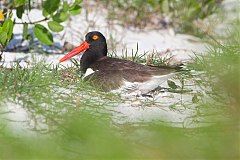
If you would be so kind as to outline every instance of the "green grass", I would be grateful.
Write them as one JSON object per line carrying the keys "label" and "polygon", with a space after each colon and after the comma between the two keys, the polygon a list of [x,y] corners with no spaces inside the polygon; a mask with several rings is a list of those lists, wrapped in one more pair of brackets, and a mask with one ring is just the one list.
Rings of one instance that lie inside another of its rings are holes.
{"label": "green grass", "polygon": [[219,41],[212,37],[212,46],[209,50],[208,54],[204,56],[197,56],[193,65],[190,65],[190,68],[200,71],[204,71],[206,74],[199,75],[200,81],[198,82],[200,86],[208,89],[207,93],[210,98],[209,98],[208,102],[211,104],[215,102],[224,108],[228,111],[235,115],[236,119],[240,114],[240,110],[239,106],[240,102],[240,97],[239,93],[240,89],[240,45],[239,47],[240,41],[240,28],[239,30],[240,24],[237,20],[230,30],[231,30],[226,36],[226,38],[221,41]]}
{"label": "green grass", "polygon": [[[157,52],[156,50],[151,51],[153,52],[147,51],[148,52],[139,53],[138,43],[137,42],[136,49],[137,50],[132,49],[130,53],[131,53],[129,57],[128,51],[127,49],[123,50],[122,51],[121,55],[116,55],[118,54],[114,51],[113,51],[109,53],[108,54],[109,57],[119,58],[121,59],[133,61],[133,62],[142,64],[151,66],[162,67],[175,67],[170,65],[170,60],[171,62],[173,57],[163,56],[160,54],[163,53],[164,52]],[[78,63],[75,61],[74,62],[75,66],[80,66],[80,64],[76,64]],[[166,50],[164,53],[168,53],[170,51]]]}
{"label": "green grass", "polygon": [[[110,106],[114,103],[118,103],[119,99],[117,95],[115,95],[98,91],[86,82],[80,81],[80,76],[76,76],[78,71],[76,68],[70,68],[61,70],[58,66],[52,67],[52,66],[39,63],[34,66],[30,68],[23,68],[18,65],[14,66],[10,69],[5,68],[1,68],[0,77],[0,88],[1,92],[0,97],[0,102],[13,101],[11,102],[22,104],[24,108],[28,110],[32,115],[33,119],[35,117],[34,114],[38,113],[48,119],[61,118],[62,114],[64,114],[63,110],[67,108],[68,112],[75,112],[76,109],[83,109],[88,107],[97,108],[101,106]],[[101,101],[95,98],[98,97],[103,101]]]}
{"label": "green grass", "polygon": [[[117,95],[101,92],[92,87],[86,82],[81,81],[80,77],[75,75],[78,73],[78,66],[69,68],[62,68],[39,63],[30,68],[23,68],[18,64],[10,69],[2,68],[0,74],[1,107],[4,107],[4,102],[8,101],[21,104],[35,123],[36,127],[32,128],[41,136],[17,136],[12,129],[9,129],[5,123],[1,123],[0,128],[0,146],[1,152],[0,159],[103,159],[180,159],[194,159],[198,158],[211,159],[229,159],[239,157],[236,139],[238,132],[233,130],[233,126],[226,125],[221,123],[201,128],[189,129],[175,128],[163,123],[160,124],[151,122],[137,125],[127,124],[117,124],[112,121],[111,114],[108,109],[120,103],[124,103],[124,99]],[[46,124],[46,128],[37,127],[43,123]],[[143,105],[157,105],[150,102]],[[78,61],[74,61],[76,66]],[[44,122],[40,121],[44,118]]]}
{"label": "green grass", "polygon": [[227,125],[219,124],[215,126],[192,129],[187,129],[175,128],[157,124],[151,123],[147,125],[139,127],[128,125],[113,127],[108,119],[102,116],[97,118],[93,115],[87,112],[76,111],[75,113],[68,117],[63,117],[64,121],[59,129],[52,133],[47,137],[42,136],[34,137],[16,137],[11,131],[3,130],[0,136],[1,142],[0,146],[1,150],[0,158],[5,159],[79,159],[200,159],[236,159],[239,157],[237,137],[238,137],[238,133],[234,128]]}
{"label": "green grass", "polygon": [[[191,123],[198,123],[198,121],[208,121],[209,126],[194,128],[178,128],[172,127],[163,122],[148,122],[135,124],[129,123],[122,124],[116,123],[112,120],[112,115],[111,108],[121,103],[130,103],[118,95],[102,92],[91,86],[88,82],[84,82],[80,79],[79,72],[79,61],[72,60],[76,67],[66,68],[38,63],[31,67],[27,68],[22,68],[18,63],[10,69],[0,67],[0,109],[4,109],[6,101],[21,105],[28,113],[30,120],[34,122],[32,129],[36,132],[36,136],[18,135],[15,130],[8,127],[8,122],[3,120],[0,124],[0,159],[210,159],[239,159],[239,93],[239,58],[240,52],[239,43],[240,38],[238,22],[227,39],[219,44],[218,40],[209,51],[208,55],[198,57],[193,64],[187,67],[201,72],[201,74],[194,75],[187,71],[182,72],[179,76],[179,84],[175,84],[169,81],[169,89],[180,88],[179,94],[184,94],[184,90],[187,86],[184,79],[191,79],[197,83],[205,91],[205,95],[198,93],[193,94],[193,100],[195,108],[181,104],[170,106],[172,110],[179,111],[190,108],[197,112]],[[145,54],[141,55],[133,51],[133,56],[132,60],[139,63],[146,63]],[[154,100],[143,103],[147,107],[158,105]],[[156,62],[159,65],[168,64],[164,59]],[[215,120],[216,116],[221,116],[222,120]],[[128,59],[124,54],[122,58]],[[45,127],[41,127],[44,122]]]}

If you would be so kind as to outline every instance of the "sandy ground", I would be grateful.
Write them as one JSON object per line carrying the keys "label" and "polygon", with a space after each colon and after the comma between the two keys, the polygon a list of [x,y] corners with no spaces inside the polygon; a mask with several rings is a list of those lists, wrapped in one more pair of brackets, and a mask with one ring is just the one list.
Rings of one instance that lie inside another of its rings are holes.
{"label": "sandy ground", "polygon": [[[112,36],[117,45],[113,49],[111,46],[109,52],[116,51],[118,55],[121,55],[123,50],[127,50],[128,55],[131,55],[132,50],[135,51],[138,43],[138,52],[141,54],[145,52],[149,53],[154,50],[161,53],[164,56],[174,56],[174,61],[183,62],[190,62],[195,53],[202,54],[206,53],[206,44],[202,43],[201,40],[190,35],[182,34],[176,34],[171,28],[166,30],[155,30],[142,32],[136,30],[128,29],[115,25],[110,27],[106,20],[106,11],[102,10],[88,13],[88,19],[87,21],[84,9],[81,15],[75,16],[70,20],[64,23],[66,30],[55,36],[55,46],[62,46],[66,40],[74,45],[79,45],[84,38],[84,35],[89,31],[97,30],[102,32],[106,37],[109,42]],[[202,126],[191,123],[191,116],[195,114],[195,110],[190,107],[189,109],[185,108],[180,111],[174,110],[169,107],[175,104],[177,107],[181,108],[182,104],[192,104],[192,93],[183,96],[175,93],[164,92],[157,95],[158,105],[151,107],[145,107],[141,105],[143,101],[149,101],[146,99],[139,99],[132,101],[130,105],[128,103],[117,105],[113,109],[118,112],[113,114],[113,120],[118,123],[128,123],[130,122],[137,123],[153,121],[158,121],[169,122],[172,126],[181,127],[191,127]],[[62,54],[57,54],[53,49],[49,54],[10,52],[4,52],[3,57],[3,61],[0,62],[4,67],[11,67],[17,60],[23,66],[28,66],[35,62],[44,61],[50,64],[58,64],[59,59],[64,55]],[[9,121],[9,127],[16,129],[20,133],[24,133],[29,124],[27,123],[21,123],[30,120],[25,110],[19,105],[13,103],[7,102],[2,107],[4,111],[10,111],[10,113],[4,115],[4,118],[10,119],[15,121]],[[20,43],[21,43],[22,25],[16,25],[14,29],[14,39],[7,47],[12,48]],[[33,9],[30,13],[29,17],[33,21],[42,19],[41,12],[40,10]],[[233,1],[224,1],[223,6],[227,12],[232,7]],[[216,26],[216,31],[220,32],[223,28],[222,24]],[[70,60],[61,64],[67,66],[71,66]],[[189,87],[195,92],[200,89],[195,86]],[[28,21],[28,17],[24,16],[23,21]],[[18,22],[21,20],[17,19],[15,20]],[[41,23],[46,26],[46,23]],[[170,52],[165,52],[170,49]],[[27,46],[29,44],[23,44]]]}

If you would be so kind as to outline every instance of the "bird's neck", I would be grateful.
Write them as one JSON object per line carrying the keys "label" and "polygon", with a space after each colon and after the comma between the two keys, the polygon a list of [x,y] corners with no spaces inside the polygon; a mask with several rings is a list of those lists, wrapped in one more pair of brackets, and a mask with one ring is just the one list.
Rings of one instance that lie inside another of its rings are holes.
{"label": "bird's neck", "polygon": [[94,63],[100,59],[104,57],[106,57],[106,55],[107,55],[105,51],[103,52],[96,51],[92,50],[88,50],[86,51],[85,51],[80,61],[80,68],[82,73],[85,73],[88,68]]}

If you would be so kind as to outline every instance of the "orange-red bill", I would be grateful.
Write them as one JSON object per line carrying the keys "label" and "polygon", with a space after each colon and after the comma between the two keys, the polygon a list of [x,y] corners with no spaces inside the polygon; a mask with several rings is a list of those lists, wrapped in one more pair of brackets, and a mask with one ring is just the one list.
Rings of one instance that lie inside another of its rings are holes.
{"label": "orange-red bill", "polygon": [[59,63],[60,63],[69,59],[83,51],[87,50],[89,48],[90,44],[85,41],[81,44],[81,45],[75,48],[69,53],[62,58],[60,59]]}

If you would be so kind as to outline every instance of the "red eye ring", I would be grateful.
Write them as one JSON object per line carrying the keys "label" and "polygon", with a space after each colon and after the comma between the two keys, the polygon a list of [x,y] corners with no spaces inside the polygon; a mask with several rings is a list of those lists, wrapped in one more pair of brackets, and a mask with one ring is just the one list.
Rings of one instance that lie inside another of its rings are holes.
{"label": "red eye ring", "polygon": [[92,38],[93,40],[97,40],[99,37],[96,35],[95,34]]}

